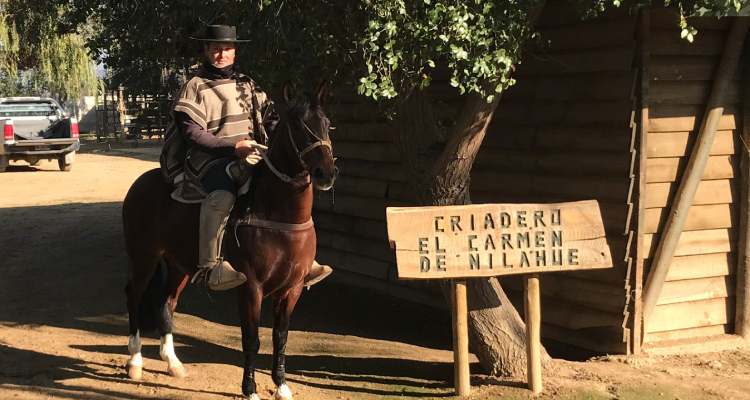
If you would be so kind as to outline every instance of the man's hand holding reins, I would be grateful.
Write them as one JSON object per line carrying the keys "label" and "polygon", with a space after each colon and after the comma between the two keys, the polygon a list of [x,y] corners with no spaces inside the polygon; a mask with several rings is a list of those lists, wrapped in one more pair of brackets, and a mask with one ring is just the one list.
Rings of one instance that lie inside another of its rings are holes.
{"label": "man's hand holding reins", "polygon": [[240,158],[244,158],[249,164],[254,165],[258,163],[262,158],[262,153],[267,150],[267,146],[262,145],[253,140],[243,140],[235,143],[235,152],[236,156]]}

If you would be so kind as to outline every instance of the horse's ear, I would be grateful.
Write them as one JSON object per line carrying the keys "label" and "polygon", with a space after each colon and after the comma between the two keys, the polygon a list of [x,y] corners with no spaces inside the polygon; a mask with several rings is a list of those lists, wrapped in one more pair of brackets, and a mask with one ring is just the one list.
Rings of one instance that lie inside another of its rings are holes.
{"label": "horse's ear", "polygon": [[316,92],[317,103],[321,105],[325,104],[330,92],[330,87],[329,89],[328,81],[325,79],[320,83]]}
{"label": "horse's ear", "polygon": [[294,97],[294,89],[292,83],[289,81],[287,81],[283,84],[282,91],[283,98],[286,104],[289,104]]}

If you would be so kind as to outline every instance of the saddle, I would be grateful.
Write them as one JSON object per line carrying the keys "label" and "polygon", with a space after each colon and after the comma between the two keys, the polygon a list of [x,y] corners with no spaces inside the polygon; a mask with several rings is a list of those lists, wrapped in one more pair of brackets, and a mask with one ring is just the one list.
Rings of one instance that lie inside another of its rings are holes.
{"label": "saddle", "polygon": [[[171,198],[178,202],[186,204],[194,204],[201,203],[207,195],[200,182],[202,177],[194,175],[189,168],[185,168],[182,172],[175,176],[173,183],[174,188],[171,194]],[[250,191],[254,166],[248,164],[245,160],[237,159],[228,164],[225,171],[230,178],[234,181],[238,188],[237,195],[238,199]]]}
{"label": "saddle", "polygon": [[[227,224],[228,228],[235,232],[236,238],[236,228],[244,226],[250,226],[268,229],[286,231],[302,231],[314,228],[313,219],[300,224],[284,223],[265,219],[263,215],[257,214],[252,211],[253,173],[256,166],[251,165],[244,160],[238,159],[228,164],[225,171],[238,186],[237,199]],[[186,204],[196,204],[202,202],[207,194],[200,183],[200,178],[191,174],[187,168],[175,178],[174,189],[171,194],[173,200]]]}

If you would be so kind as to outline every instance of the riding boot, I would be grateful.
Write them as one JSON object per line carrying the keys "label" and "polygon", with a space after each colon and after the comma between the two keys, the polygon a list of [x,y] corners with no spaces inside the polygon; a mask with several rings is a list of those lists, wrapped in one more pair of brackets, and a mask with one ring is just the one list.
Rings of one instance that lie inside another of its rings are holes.
{"label": "riding boot", "polygon": [[305,278],[304,282],[304,286],[309,287],[321,281],[325,278],[332,273],[332,268],[327,265],[322,265],[313,259],[313,263],[311,267],[310,271]]}
{"label": "riding boot", "polygon": [[242,273],[237,271],[226,261],[220,259],[221,239],[224,233],[224,229],[236,197],[230,191],[218,190],[210,193],[202,203],[200,213],[199,242],[199,250],[198,269],[208,269],[208,287],[213,290],[227,290],[238,286],[246,281],[246,276]]}

